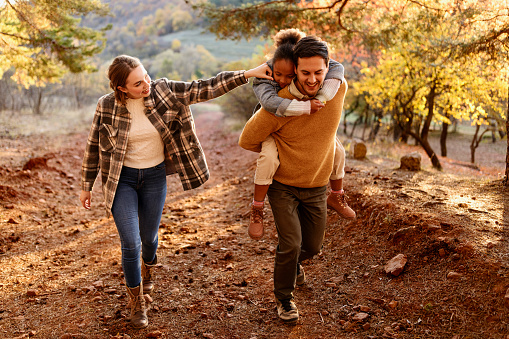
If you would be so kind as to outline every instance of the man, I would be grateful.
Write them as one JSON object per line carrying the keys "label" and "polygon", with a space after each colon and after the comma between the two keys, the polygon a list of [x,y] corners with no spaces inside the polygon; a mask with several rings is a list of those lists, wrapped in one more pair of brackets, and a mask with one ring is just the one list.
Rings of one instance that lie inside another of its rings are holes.
{"label": "man", "polygon": [[[332,170],[335,144],[335,138],[340,119],[347,86],[345,81],[333,99],[326,102],[324,107],[314,114],[295,117],[277,117],[261,108],[247,123],[240,137],[239,145],[248,150],[260,152],[262,141],[270,134],[274,137],[278,150],[280,163],[268,192],[268,197],[273,213],[278,234],[278,245],[275,258],[274,277],[274,290],[279,318],[287,322],[296,322],[299,317],[298,310],[293,300],[293,292],[296,284],[300,285],[305,283],[305,275],[300,263],[304,260],[312,257],[321,250],[325,229],[327,208],[325,191]],[[301,39],[294,47],[295,78],[290,85],[280,91],[279,95],[284,98],[305,100],[314,97],[322,85],[328,70],[329,55],[327,45],[316,37],[308,36]]]}

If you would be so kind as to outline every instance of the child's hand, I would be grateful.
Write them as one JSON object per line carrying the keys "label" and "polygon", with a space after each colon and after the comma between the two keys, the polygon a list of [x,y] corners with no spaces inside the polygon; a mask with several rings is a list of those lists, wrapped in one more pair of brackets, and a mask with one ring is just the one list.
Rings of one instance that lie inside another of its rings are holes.
{"label": "child's hand", "polygon": [[316,113],[319,110],[326,105],[319,100],[317,99],[313,99],[309,101],[311,106],[310,114]]}

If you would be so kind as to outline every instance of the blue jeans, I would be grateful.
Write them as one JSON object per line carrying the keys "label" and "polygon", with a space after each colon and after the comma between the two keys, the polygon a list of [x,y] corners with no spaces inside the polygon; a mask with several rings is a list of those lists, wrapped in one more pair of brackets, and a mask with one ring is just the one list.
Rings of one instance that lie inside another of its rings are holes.
{"label": "blue jeans", "polygon": [[152,262],[156,257],[156,252],[158,245],[158,232],[167,190],[166,181],[165,165],[164,162],[156,166],[144,169],[137,169],[123,166],[111,211],[120,237],[122,256],[122,265],[127,287],[134,288],[141,284],[141,273],[140,252],[144,262]]}

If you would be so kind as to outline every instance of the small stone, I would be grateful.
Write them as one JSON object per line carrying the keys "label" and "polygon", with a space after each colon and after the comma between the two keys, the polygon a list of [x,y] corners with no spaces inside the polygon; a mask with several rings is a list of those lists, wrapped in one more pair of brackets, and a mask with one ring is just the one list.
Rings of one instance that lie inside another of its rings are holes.
{"label": "small stone", "polygon": [[406,266],[407,259],[406,255],[402,254],[398,254],[390,260],[389,261],[384,267],[384,269],[387,274],[391,274],[395,276],[397,276],[403,271],[405,264]]}
{"label": "small stone", "polygon": [[93,284],[92,282],[92,286],[93,286],[98,289],[101,288],[105,287],[104,286],[104,282],[100,280],[97,281],[96,280]]}
{"label": "small stone", "polygon": [[356,159],[363,159],[365,158],[367,153],[367,149],[366,145],[362,140],[358,139],[353,139],[355,140],[351,141],[349,145],[347,145],[348,150],[350,156]]}
{"label": "small stone", "polygon": [[158,330],[157,330],[150,332],[146,334],[146,338],[158,338],[162,336],[162,332]]}
{"label": "small stone", "polygon": [[355,323],[354,323],[347,321],[343,326],[345,331],[347,332],[351,332],[355,330]]}
{"label": "small stone", "polygon": [[344,279],[344,276],[337,276],[339,277],[334,277],[330,279],[330,281],[337,284],[337,283],[341,283]]}
{"label": "small stone", "polygon": [[366,331],[370,329],[371,325],[370,327],[370,323],[364,323],[362,326],[363,330],[367,330]]}
{"label": "small stone", "polygon": [[456,280],[462,277],[462,274],[457,272],[451,271],[447,273],[447,279]]}
{"label": "small stone", "polygon": [[370,312],[371,309],[369,308],[371,307],[360,305],[360,308],[359,308],[361,312]]}
{"label": "small stone", "polygon": [[440,248],[438,252],[440,257],[442,257],[442,258],[446,256],[446,253],[444,249],[442,248]]}
{"label": "small stone", "polygon": [[392,302],[388,302],[390,303],[388,304],[391,309],[396,309],[398,304],[398,301],[394,300],[390,301]]}
{"label": "small stone", "polygon": [[427,229],[431,231],[437,231],[442,229],[441,225],[431,224],[427,226]]}
{"label": "small stone", "polygon": [[357,322],[361,322],[365,320],[369,317],[369,314],[362,312],[358,312],[360,313],[356,313],[352,318],[352,320]]}
{"label": "small stone", "polygon": [[411,153],[403,156],[400,160],[400,169],[405,169],[413,171],[419,171],[421,168],[421,154],[418,152],[413,152]]}
{"label": "small stone", "polygon": [[213,334],[209,333],[204,333],[201,335],[205,338],[209,339],[213,339]]}
{"label": "small stone", "polygon": [[33,289],[29,289],[28,291],[27,289],[27,296],[30,297],[34,297],[38,295],[37,290]]}

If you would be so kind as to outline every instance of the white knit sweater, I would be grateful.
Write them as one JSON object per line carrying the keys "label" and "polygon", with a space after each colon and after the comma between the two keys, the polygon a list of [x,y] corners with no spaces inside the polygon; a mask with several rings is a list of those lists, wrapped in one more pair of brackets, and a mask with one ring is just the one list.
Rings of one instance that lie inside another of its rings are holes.
{"label": "white knit sweater", "polygon": [[138,99],[128,99],[126,106],[131,115],[132,120],[124,162],[124,166],[141,169],[155,166],[164,161],[164,144],[160,135],[145,114],[144,98]]}

